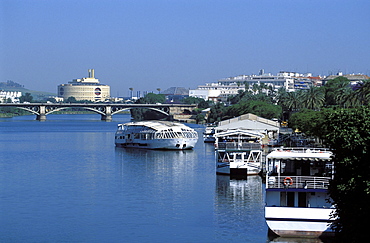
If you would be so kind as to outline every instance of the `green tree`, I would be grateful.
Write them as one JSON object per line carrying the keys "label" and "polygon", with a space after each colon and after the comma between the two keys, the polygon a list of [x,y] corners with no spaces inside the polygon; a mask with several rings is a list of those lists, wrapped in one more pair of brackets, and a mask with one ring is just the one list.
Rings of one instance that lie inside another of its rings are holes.
{"label": "green tree", "polygon": [[302,109],[302,110],[291,115],[290,119],[289,120],[289,127],[293,128],[293,131],[297,129],[305,133],[306,135],[319,137],[321,136],[323,131],[322,129],[322,125],[324,121],[324,117],[322,112],[318,112],[313,110],[307,109]]}
{"label": "green tree", "polygon": [[338,77],[328,81],[325,85],[324,87],[325,95],[325,105],[327,106],[336,105],[338,104],[336,98],[337,95],[339,90],[344,87],[349,87],[350,83],[349,79],[345,77],[339,76],[341,77]]}
{"label": "green tree", "polygon": [[325,95],[324,90],[318,87],[311,86],[308,90],[304,90],[302,93],[302,101],[303,107],[308,108],[306,109],[318,110],[322,107],[325,101]]}
{"label": "green tree", "polygon": [[222,119],[226,114],[226,108],[224,104],[222,103],[216,103],[215,105],[211,107],[207,122],[209,123],[213,123],[221,121]]}
{"label": "green tree", "polygon": [[226,117],[224,118],[230,118],[238,116],[249,113],[252,113],[258,116],[260,116],[269,119],[280,117],[282,112],[282,108],[280,106],[272,104],[271,103],[259,100],[251,100],[247,101],[243,101],[231,106],[227,108]]}
{"label": "green tree", "polygon": [[362,221],[370,216],[370,165],[369,161],[370,155],[370,107],[361,106],[356,108],[332,110],[325,111],[325,121],[322,127],[322,137],[335,153],[334,160],[336,173],[334,179],[330,184],[329,190],[336,209],[335,215],[339,218],[334,224],[337,234],[339,242],[362,242],[367,234],[368,225]]}
{"label": "green tree", "polygon": [[185,104],[197,104],[198,106],[198,108],[204,109],[210,107],[210,103],[211,105],[212,101],[206,101],[202,98],[194,97],[190,96],[185,98],[181,101]]}
{"label": "green tree", "polygon": [[358,99],[358,103],[362,105],[369,105],[370,103],[370,79],[366,80],[364,80],[360,83],[359,84],[359,88],[354,92],[356,96]]}
{"label": "green tree", "polygon": [[350,88],[348,84],[342,82],[336,91],[334,91],[334,99],[337,105],[344,108],[349,107],[354,107],[359,105],[360,103],[356,93]]}
{"label": "green tree", "polygon": [[75,97],[71,96],[69,97],[65,100],[65,102],[70,103],[77,103],[77,101]]}
{"label": "green tree", "polygon": [[205,116],[204,115],[199,113],[200,114],[197,114],[195,119],[197,124],[199,124],[204,123],[205,119]]}
{"label": "green tree", "polygon": [[26,93],[19,98],[20,102],[20,103],[29,102],[31,103],[33,100],[33,95],[32,97],[31,93],[27,93],[29,92]]}
{"label": "green tree", "polygon": [[[151,110],[153,109],[140,108],[136,108],[130,110],[132,118],[135,120],[158,120],[163,119],[168,117],[164,114],[157,111]],[[139,99],[134,103],[139,104],[149,104],[164,103],[166,99],[165,100],[165,95],[161,94],[148,93],[146,96]]]}

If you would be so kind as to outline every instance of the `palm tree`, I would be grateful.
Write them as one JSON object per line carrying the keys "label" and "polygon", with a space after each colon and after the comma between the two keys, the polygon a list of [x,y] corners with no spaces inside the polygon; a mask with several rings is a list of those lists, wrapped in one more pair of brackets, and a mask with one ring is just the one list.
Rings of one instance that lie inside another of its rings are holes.
{"label": "palm tree", "polygon": [[334,97],[336,101],[337,104],[344,107],[352,107],[356,106],[360,104],[358,97],[358,95],[347,85],[341,85],[334,93]]}
{"label": "palm tree", "polygon": [[303,92],[302,101],[302,103],[304,107],[309,109],[316,110],[320,109],[323,105],[325,101],[325,95],[324,91],[320,88],[319,87],[311,86],[309,89]]}
{"label": "palm tree", "polygon": [[287,92],[285,97],[284,98],[283,104],[286,106],[289,111],[296,111],[300,108],[301,108],[302,101],[301,96],[302,98],[302,93],[299,89],[299,91],[291,92]]}
{"label": "palm tree", "polygon": [[157,88],[158,94],[160,94],[161,89],[159,88]]}
{"label": "palm tree", "polygon": [[360,83],[360,88],[355,91],[355,93],[358,98],[360,103],[364,105],[366,105],[370,103],[370,79],[366,80],[363,80],[361,84]]}

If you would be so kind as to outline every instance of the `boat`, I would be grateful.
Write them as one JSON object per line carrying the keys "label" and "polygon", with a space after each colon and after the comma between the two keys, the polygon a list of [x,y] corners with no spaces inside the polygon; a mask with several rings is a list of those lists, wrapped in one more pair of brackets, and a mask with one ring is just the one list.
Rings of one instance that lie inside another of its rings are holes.
{"label": "boat", "polygon": [[145,121],[131,122],[123,124],[118,124],[117,130],[115,134],[115,145],[118,147],[142,148],[151,149],[180,150],[193,149],[198,139],[198,135],[195,130],[181,123],[166,121],[156,121]]}
{"label": "boat", "polygon": [[333,153],[327,149],[311,148],[301,148],[276,148],[266,156],[266,195],[265,218],[268,226],[270,230],[279,236],[284,237],[316,237],[333,235],[333,231],[330,226],[333,221],[331,215],[335,209],[329,200],[328,189],[329,181],[333,179],[334,171],[334,166],[331,158]]}
{"label": "boat", "polygon": [[214,136],[215,132],[215,127],[206,127],[205,131],[203,133],[204,143],[214,143],[216,139],[215,138]]}
{"label": "boat", "polygon": [[225,131],[215,134],[216,142],[215,141],[216,163],[216,174],[225,175],[229,175],[233,177],[243,177],[249,175],[256,175],[260,173],[262,169],[262,139],[264,135],[260,133],[249,130],[235,129]]}

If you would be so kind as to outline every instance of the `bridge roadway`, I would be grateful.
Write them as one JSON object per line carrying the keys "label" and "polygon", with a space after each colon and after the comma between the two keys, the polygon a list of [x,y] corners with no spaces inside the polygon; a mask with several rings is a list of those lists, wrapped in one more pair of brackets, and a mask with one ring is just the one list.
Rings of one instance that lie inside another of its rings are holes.
{"label": "bridge roadway", "polygon": [[0,108],[5,107],[10,107],[19,108],[30,112],[36,115],[36,120],[45,121],[47,115],[52,113],[56,111],[64,110],[70,108],[80,108],[92,111],[97,113],[101,115],[101,120],[111,121],[113,115],[121,112],[127,110],[134,108],[146,108],[154,110],[169,116],[172,115],[177,115],[182,113],[186,110],[192,111],[198,106],[195,104],[131,104],[109,103],[18,103],[0,103]]}

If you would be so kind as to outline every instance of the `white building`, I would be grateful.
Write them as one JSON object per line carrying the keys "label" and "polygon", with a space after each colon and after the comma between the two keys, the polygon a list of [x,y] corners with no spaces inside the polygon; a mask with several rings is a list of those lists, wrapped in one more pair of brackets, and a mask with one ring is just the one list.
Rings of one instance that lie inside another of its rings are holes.
{"label": "white building", "polygon": [[312,74],[302,74],[294,72],[287,72],[283,71],[278,73],[277,75],[266,74],[261,69],[259,75],[242,75],[221,79],[216,82],[211,83],[207,83],[204,85],[199,85],[197,89],[189,91],[189,96],[199,97],[207,100],[222,101],[226,101],[229,96],[233,96],[238,94],[239,90],[244,91],[247,89],[253,91],[254,86],[264,84],[271,87],[275,90],[282,88],[289,92],[295,91],[297,89],[308,89],[310,85],[314,84],[317,79],[317,77],[312,77]]}
{"label": "white building", "polygon": [[5,91],[1,90],[0,93],[0,103],[6,103],[8,100],[9,98],[11,101],[11,103],[18,103],[19,101],[19,97],[23,96],[22,95],[22,92],[18,91]]}
{"label": "white building", "polygon": [[100,84],[99,80],[94,77],[94,69],[88,69],[89,76],[81,79],[75,79],[71,81],[66,84],[62,84],[58,86],[58,96],[65,100],[69,98],[69,97],[73,97],[77,100],[87,100],[96,102],[99,101],[104,101],[110,98],[110,86],[102,84]]}

